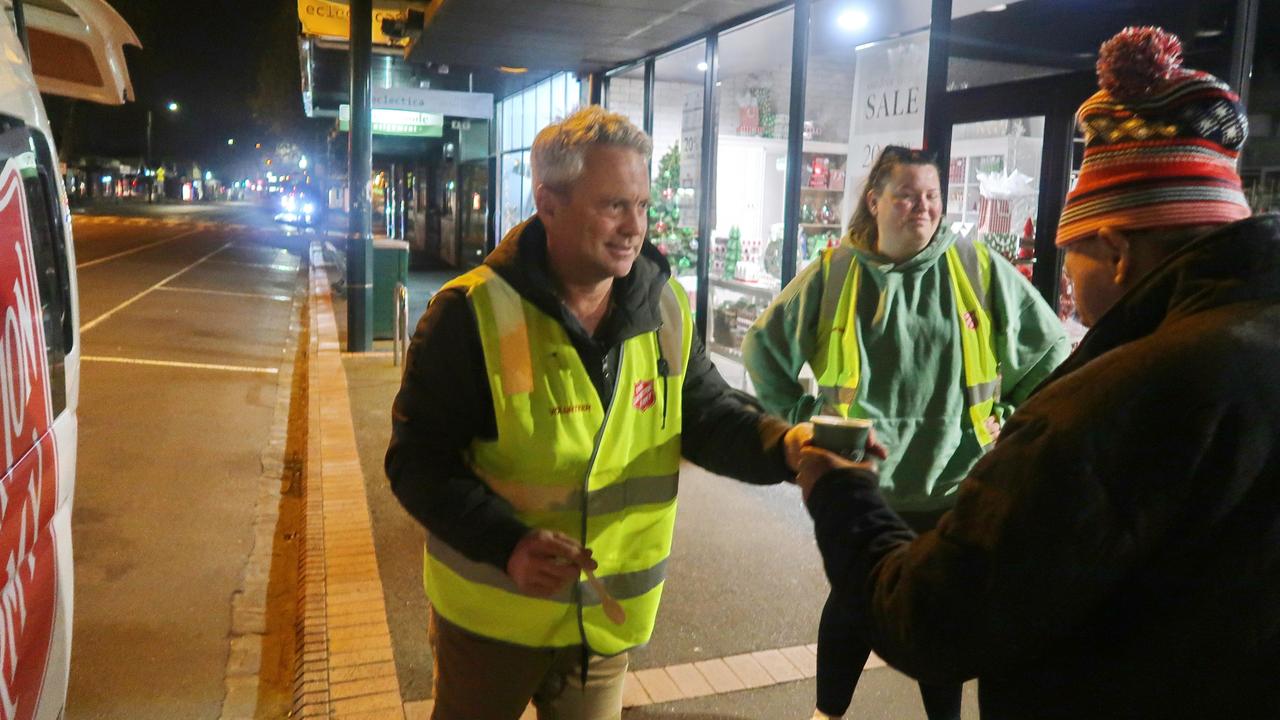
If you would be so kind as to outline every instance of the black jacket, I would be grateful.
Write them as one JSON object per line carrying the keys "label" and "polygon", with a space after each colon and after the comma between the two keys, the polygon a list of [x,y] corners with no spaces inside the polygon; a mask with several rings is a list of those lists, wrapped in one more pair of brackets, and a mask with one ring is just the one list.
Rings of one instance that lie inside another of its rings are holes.
{"label": "black jacket", "polygon": [[925,680],[952,681],[977,677],[983,718],[1228,718],[1236,720],[1280,718],[1280,216],[1269,214],[1228,225],[1184,247],[1125,295],[1083,340],[1079,348],[1013,416],[993,451],[979,461],[961,487],[956,507],[933,531],[915,538],[885,505],[868,473],[833,472],[816,483],[808,502],[830,580],[848,598],[875,650],[894,666]]}
{"label": "black jacket", "polygon": [[[508,503],[494,493],[467,468],[463,454],[474,438],[495,439],[496,425],[483,353],[473,312],[462,290],[447,290],[433,298],[410,343],[408,360],[393,410],[393,434],[384,464],[395,495],[406,509],[433,534],[471,559],[490,563],[504,570],[515,543],[530,529],[517,519]],[[619,347],[629,338],[656,330],[660,322],[659,299],[671,272],[665,258],[646,241],[630,275],[614,283],[613,309],[592,338],[555,295],[547,267],[545,229],[536,217],[514,228],[485,262],[532,304],[559,321],[565,328],[606,407],[611,398]],[[696,332],[683,390],[682,451],[684,456],[708,470],[758,484],[776,483],[790,478],[780,440],[790,425],[753,409],[741,394],[728,387],[710,361]]]}

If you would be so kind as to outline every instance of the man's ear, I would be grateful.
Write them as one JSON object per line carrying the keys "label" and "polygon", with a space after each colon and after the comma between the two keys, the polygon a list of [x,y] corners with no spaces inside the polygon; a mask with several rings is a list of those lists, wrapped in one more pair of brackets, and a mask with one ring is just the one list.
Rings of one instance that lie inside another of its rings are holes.
{"label": "man's ear", "polygon": [[536,186],[534,194],[535,205],[537,214],[544,219],[549,219],[554,218],[560,207],[562,201],[562,197],[560,193],[543,183],[541,183]]}
{"label": "man's ear", "polygon": [[1102,241],[1106,254],[1106,258],[1112,268],[1113,280],[1117,286],[1125,286],[1131,279],[1134,268],[1133,246],[1129,238],[1121,232],[1105,226],[1099,231],[1098,236]]}

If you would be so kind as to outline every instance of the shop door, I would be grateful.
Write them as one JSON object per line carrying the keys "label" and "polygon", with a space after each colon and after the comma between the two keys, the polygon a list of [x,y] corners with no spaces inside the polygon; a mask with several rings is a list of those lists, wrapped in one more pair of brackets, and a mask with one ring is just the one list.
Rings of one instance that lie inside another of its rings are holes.
{"label": "shop door", "polygon": [[1055,308],[1070,309],[1069,290],[1061,278],[1061,260],[1054,243],[1059,216],[1073,176],[1075,145],[1074,111],[1096,88],[1092,75],[1076,74],[1058,76],[952,92],[946,95],[941,135],[933,138],[943,164],[947,203],[944,222],[961,233],[982,240],[1001,253],[1022,272]]}

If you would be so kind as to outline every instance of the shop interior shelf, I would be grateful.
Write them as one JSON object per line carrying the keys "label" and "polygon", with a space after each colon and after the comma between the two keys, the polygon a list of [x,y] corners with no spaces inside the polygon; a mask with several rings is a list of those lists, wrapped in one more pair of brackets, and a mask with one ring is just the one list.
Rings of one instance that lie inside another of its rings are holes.
{"label": "shop interior shelf", "polygon": [[807,227],[826,228],[837,229],[841,228],[841,225],[837,224],[809,223],[800,223],[800,227]]}
{"label": "shop interior shelf", "polygon": [[713,287],[719,287],[736,292],[754,295],[769,301],[774,297],[780,288],[770,285],[747,283],[735,280],[712,278],[711,283]]}

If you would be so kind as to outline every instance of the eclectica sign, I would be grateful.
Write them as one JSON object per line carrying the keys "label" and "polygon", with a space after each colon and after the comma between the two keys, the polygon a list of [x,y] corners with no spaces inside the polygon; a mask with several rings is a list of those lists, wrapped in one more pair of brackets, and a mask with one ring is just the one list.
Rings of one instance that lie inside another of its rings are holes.
{"label": "eclectica sign", "polygon": [[[440,114],[402,110],[392,110],[374,107],[372,111],[373,134],[415,137],[443,137],[444,116]],[[344,103],[339,106],[339,130],[345,132],[350,130],[350,104]]]}
{"label": "eclectica sign", "polygon": [[371,104],[374,109],[401,110],[409,110],[458,117],[491,120],[494,107],[494,96],[489,93],[481,93],[438,90],[404,87],[395,88],[373,88],[371,92]]}
{"label": "eclectica sign", "polygon": [[[347,4],[330,0],[298,0],[298,15],[302,25],[302,34],[307,35],[346,40],[350,37],[350,9]],[[405,46],[410,42],[408,38],[391,38],[381,32],[382,19],[399,19],[403,11],[399,9],[381,9],[375,8],[372,13],[373,29],[372,40],[374,44]]]}
{"label": "eclectica sign", "polygon": [[35,716],[45,678],[55,618],[57,553],[52,525],[57,500],[57,456],[52,425],[53,418],[42,315],[24,185],[18,166],[11,159],[0,173],[0,304],[3,308],[3,323],[0,330],[0,408],[6,472],[0,482],[0,719],[26,720]]}

